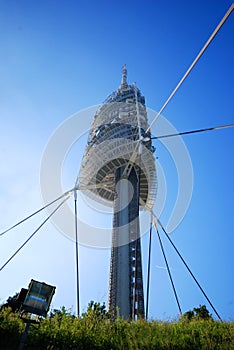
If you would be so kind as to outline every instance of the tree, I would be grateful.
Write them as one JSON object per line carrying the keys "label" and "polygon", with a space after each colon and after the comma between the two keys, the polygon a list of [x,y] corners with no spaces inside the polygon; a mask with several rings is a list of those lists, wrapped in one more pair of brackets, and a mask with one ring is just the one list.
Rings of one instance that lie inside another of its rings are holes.
{"label": "tree", "polygon": [[90,301],[87,308],[87,311],[81,315],[85,318],[88,317],[103,318],[109,318],[109,314],[106,310],[106,306],[104,302],[101,306],[100,302],[98,302]]}
{"label": "tree", "polygon": [[20,308],[22,303],[18,300],[19,293],[16,293],[13,297],[9,296],[6,302],[2,305],[1,306],[1,310],[2,310],[9,307],[11,308],[12,312],[16,312],[19,311]]}
{"label": "tree", "polygon": [[190,310],[188,311],[187,312],[183,314],[182,318],[190,321],[195,316],[194,311]]}
{"label": "tree", "polygon": [[28,290],[24,288],[21,288],[20,292],[15,294],[13,297],[9,296],[6,303],[1,306],[0,310],[10,307],[12,310],[12,312],[16,312],[19,311],[24,301]]}
{"label": "tree", "polygon": [[64,305],[59,309],[54,309],[50,311],[50,313],[49,318],[53,318],[55,317],[62,318],[67,316],[71,316],[71,310],[67,310]]}
{"label": "tree", "polygon": [[201,305],[197,308],[194,308],[195,317],[199,319],[212,319],[212,316],[207,309],[205,305]]}
{"label": "tree", "polygon": [[212,316],[207,309],[205,305],[201,305],[197,308],[192,309],[194,310],[190,310],[183,314],[182,319],[188,320],[189,321],[193,319],[204,320],[212,320]]}

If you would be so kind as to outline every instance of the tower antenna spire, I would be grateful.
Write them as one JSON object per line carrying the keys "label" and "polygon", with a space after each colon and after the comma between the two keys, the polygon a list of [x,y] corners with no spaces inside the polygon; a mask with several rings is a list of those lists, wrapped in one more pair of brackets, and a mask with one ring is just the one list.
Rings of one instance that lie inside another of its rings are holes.
{"label": "tower antenna spire", "polygon": [[127,87],[128,83],[127,85],[127,68],[125,63],[122,69],[122,77],[121,84],[121,88]]}

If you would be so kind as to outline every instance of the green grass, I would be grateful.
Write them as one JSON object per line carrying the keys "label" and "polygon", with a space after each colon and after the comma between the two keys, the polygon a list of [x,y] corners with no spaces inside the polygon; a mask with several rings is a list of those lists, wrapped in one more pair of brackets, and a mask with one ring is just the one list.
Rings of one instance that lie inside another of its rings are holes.
{"label": "green grass", "polygon": [[[204,349],[215,350],[224,349],[229,350],[234,349],[234,323],[230,322],[221,322],[209,320],[186,320],[170,322],[152,321],[148,322],[144,320],[140,320],[136,322],[128,322],[118,318],[115,322],[111,322],[108,318],[91,312],[84,315],[79,319],[66,312],[62,312],[42,320],[40,325],[31,325],[29,331],[25,346],[25,349],[41,350],[46,349],[55,350],[64,349],[88,349],[92,350],[99,349],[133,349],[182,350]],[[24,322],[20,319],[19,315],[11,312],[9,308],[0,312],[0,349],[9,350],[17,349],[25,326]]]}

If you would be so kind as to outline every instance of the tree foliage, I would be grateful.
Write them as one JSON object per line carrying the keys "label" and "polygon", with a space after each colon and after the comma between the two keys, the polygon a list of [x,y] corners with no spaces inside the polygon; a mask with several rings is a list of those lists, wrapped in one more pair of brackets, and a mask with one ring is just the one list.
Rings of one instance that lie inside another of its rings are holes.
{"label": "tree foliage", "polygon": [[190,320],[194,319],[199,320],[211,320],[213,319],[212,316],[207,309],[205,305],[201,305],[197,308],[193,308],[193,310],[190,310],[185,313],[182,317],[182,319]]}
{"label": "tree foliage", "polygon": [[[71,312],[64,307],[54,310],[45,318],[41,320],[40,326],[31,325],[25,345],[25,350],[29,349],[38,350],[73,350],[77,349],[82,350],[120,350],[124,349],[133,350],[165,350],[169,349],[174,350],[234,350],[234,323],[228,323],[203,319],[194,317],[195,322],[169,322],[138,320],[137,322],[124,320],[119,318],[111,322],[106,311],[104,304],[90,302],[87,311],[79,318],[75,317]],[[18,348],[19,344],[25,325],[18,313],[14,313],[10,308],[0,311],[0,349],[14,350]],[[199,311],[192,311],[198,315],[204,315],[204,307]]]}
{"label": "tree foliage", "polygon": [[105,303],[101,304],[100,302],[94,302],[93,300],[89,302],[87,309],[88,310],[84,313],[82,315],[83,318],[91,318],[93,317],[103,319],[108,319],[109,317],[109,313],[107,312]]}
{"label": "tree foliage", "polygon": [[9,296],[6,302],[7,303],[2,304],[0,308],[0,310],[2,310],[6,308],[12,308],[10,309],[14,312],[17,312],[20,308],[21,304],[18,299],[18,297],[19,293],[16,293],[13,297]]}

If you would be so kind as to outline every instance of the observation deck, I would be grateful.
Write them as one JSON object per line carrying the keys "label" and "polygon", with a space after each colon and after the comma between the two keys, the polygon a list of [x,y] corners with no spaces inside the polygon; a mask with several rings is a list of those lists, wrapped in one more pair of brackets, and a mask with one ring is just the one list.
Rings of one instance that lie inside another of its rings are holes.
{"label": "observation deck", "polygon": [[[115,171],[119,168],[125,166],[134,168],[136,174],[140,174],[140,206],[146,206],[148,209],[152,207],[156,196],[157,186],[155,163],[153,154],[154,148],[151,143],[150,134],[145,132],[149,126],[145,104],[145,99],[135,84],[127,85],[127,75],[126,66],[124,66],[122,76],[122,81],[118,89],[107,98],[97,111],[94,117],[90,130],[87,144],[83,158],[79,175],[79,184],[83,187],[89,186],[91,188],[82,192],[89,197],[108,206],[113,206],[115,194]],[[141,144],[139,147],[139,139]]]}

